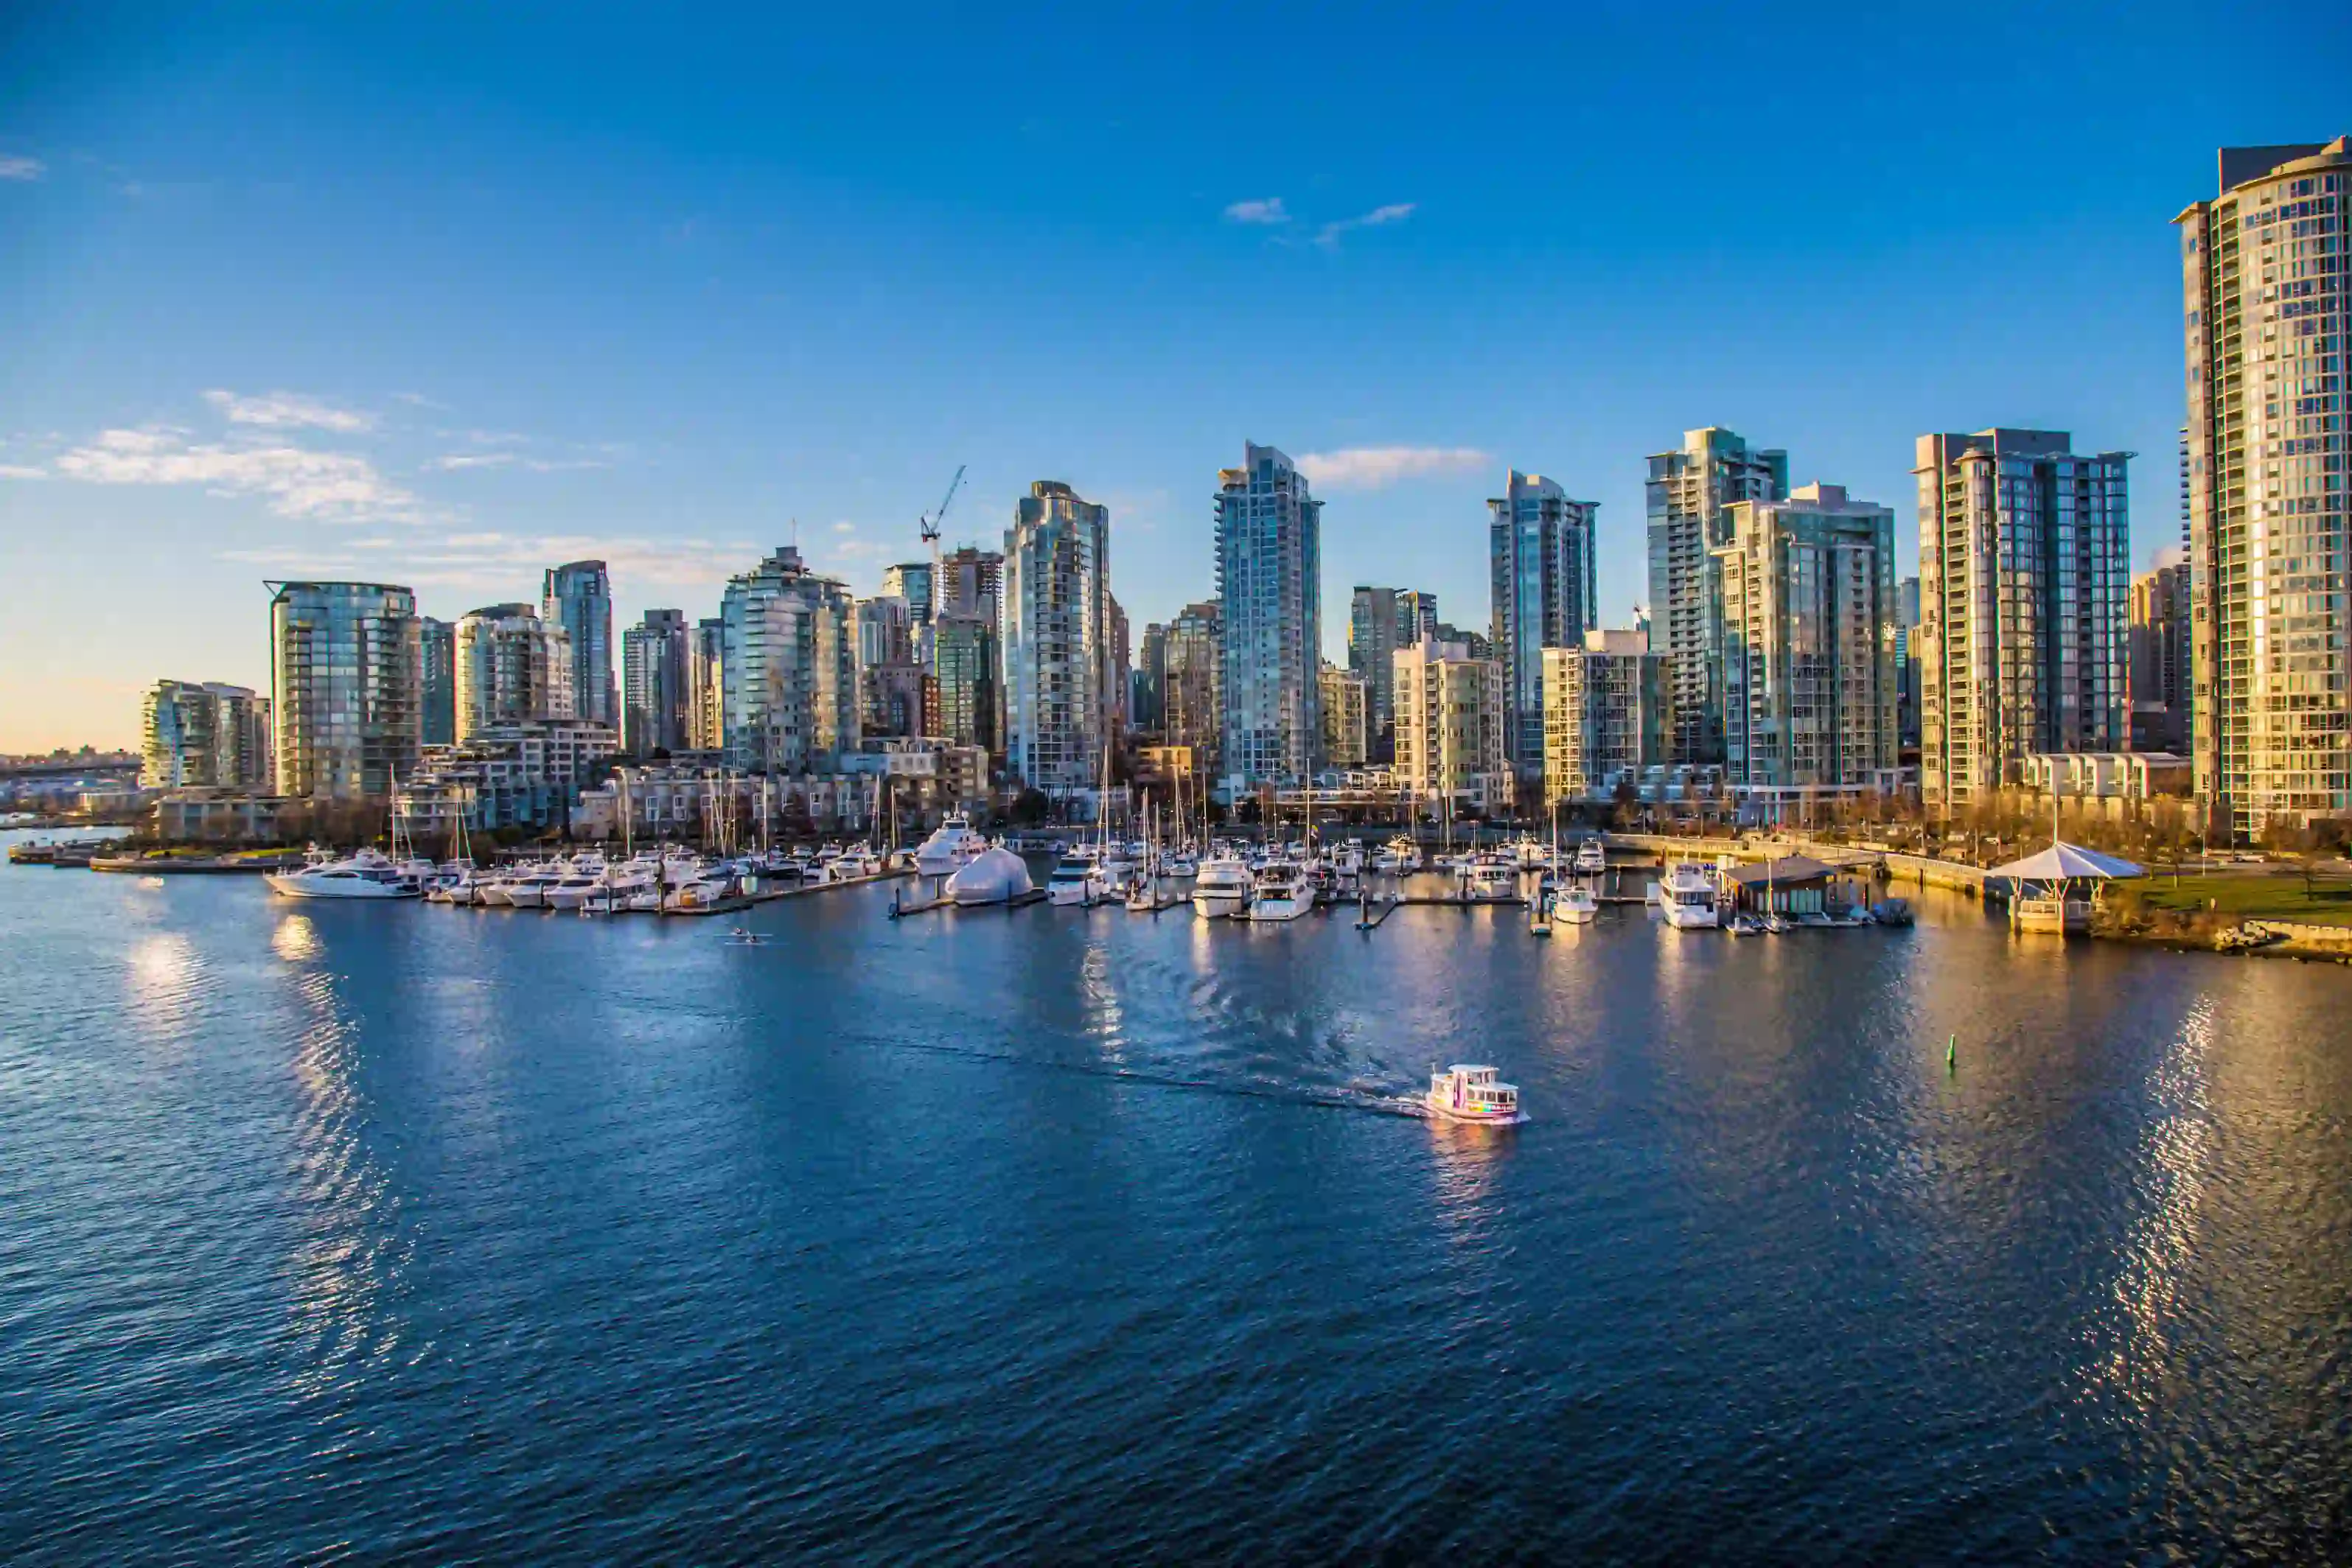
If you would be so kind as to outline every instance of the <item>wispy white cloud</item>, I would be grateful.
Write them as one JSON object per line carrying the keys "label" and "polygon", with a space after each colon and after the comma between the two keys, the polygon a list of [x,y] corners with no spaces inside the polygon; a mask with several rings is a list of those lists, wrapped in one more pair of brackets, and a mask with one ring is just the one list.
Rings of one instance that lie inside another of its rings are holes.
{"label": "wispy white cloud", "polygon": [[40,159],[23,155],[0,155],[0,180],[28,182],[39,180],[45,175],[47,166]]}
{"label": "wispy white cloud", "polygon": [[319,521],[420,520],[423,516],[415,497],[387,480],[366,458],[350,454],[315,451],[284,444],[231,445],[192,442],[184,432],[164,427],[106,430],[91,442],[65,452],[55,460],[54,472],[62,478],[107,485],[195,486],[220,496],[261,496],[279,516]]}
{"label": "wispy white cloud", "polygon": [[1223,209],[1223,217],[1228,221],[1245,225],[1281,225],[1292,221],[1281,197],[1235,202]]}
{"label": "wispy white cloud", "polygon": [[226,390],[213,388],[203,395],[232,423],[273,428],[317,428],[343,433],[359,433],[373,427],[373,416],[354,411],[334,407],[301,394],[281,392],[247,397]]}
{"label": "wispy white cloud", "polygon": [[40,480],[49,477],[47,471],[38,467],[11,464],[0,464],[0,479],[30,480]]}
{"label": "wispy white cloud", "polygon": [[1479,468],[1492,462],[1490,454],[1474,447],[1390,446],[1345,449],[1304,455],[1296,461],[1313,485],[1339,490],[1370,490],[1384,488],[1404,480]]}
{"label": "wispy white cloud", "polygon": [[470,470],[509,468],[541,474],[610,467],[606,462],[587,459],[556,460],[530,458],[511,451],[448,454],[431,460],[424,465],[430,471],[460,472]]}
{"label": "wispy white cloud", "polygon": [[416,407],[441,412],[448,412],[451,406],[422,393],[411,391],[396,391],[390,394],[395,401]]}
{"label": "wispy white cloud", "polygon": [[1334,246],[1343,234],[1361,228],[1385,225],[1403,221],[1415,211],[1416,203],[1384,204],[1359,216],[1326,223],[1316,235],[1316,243],[1326,246]]}

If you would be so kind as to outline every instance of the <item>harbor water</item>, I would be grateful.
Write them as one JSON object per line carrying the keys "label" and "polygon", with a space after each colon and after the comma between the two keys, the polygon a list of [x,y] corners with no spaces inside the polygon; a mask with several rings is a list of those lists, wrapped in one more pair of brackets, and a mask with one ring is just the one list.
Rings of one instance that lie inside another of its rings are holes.
{"label": "harbor water", "polygon": [[[1271,926],[1046,905],[888,919],[889,883],[785,900],[740,917],[767,942],[730,946],[719,922],[286,901],[248,878],[153,878],[0,865],[0,1551],[8,1563],[901,1561],[2342,1561],[2352,1543],[2352,969],[2012,936],[1968,903],[1928,894],[1917,926],[1744,939],[1660,929],[1633,908],[1533,941],[1516,910],[1405,907],[1366,934],[1349,909]],[[1412,1113],[1431,1064],[1496,1063],[1532,1118],[1514,1130],[1448,1127]]]}

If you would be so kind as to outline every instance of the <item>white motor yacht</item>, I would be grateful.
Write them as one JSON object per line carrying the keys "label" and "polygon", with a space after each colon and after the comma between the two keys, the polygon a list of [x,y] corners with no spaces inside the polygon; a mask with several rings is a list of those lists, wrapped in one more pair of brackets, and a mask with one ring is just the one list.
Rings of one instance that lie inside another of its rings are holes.
{"label": "white motor yacht", "polygon": [[1451,1121],[1495,1125],[1514,1125],[1526,1120],[1520,1110],[1517,1086],[1500,1082],[1496,1067],[1474,1064],[1454,1064],[1441,1071],[1433,1070],[1424,1103],[1431,1116]]}
{"label": "white motor yacht", "polygon": [[1315,896],[1303,867],[1284,860],[1275,860],[1257,874],[1249,901],[1247,918],[1256,922],[1281,922],[1297,919],[1311,911]]}
{"label": "white motor yacht", "polygon": [[1220,918],[1244,915],[1249,904],[1254,883],[1246,864],[1237,857],[1220,855],[1201,864],[1191,898],[1197,914],[1204,917]]}
{"label": "white motor yacht", "polygon": [[1555,918],[1574,925],[1590,924],[1596,917],[1599,907],[1598,898],[1591,888],[1580,883],[1570,883],[1559,892],[1554,900],[1553,914]]}
{"label": "white motor yacht", "polygon": [[266,873],[265,880],[273,890],[286,896],[314,899],[397,899],[421,896],[421,887],[387,857],[373,849],[362,848],[345,860],[313,862],[295,871]]}
{"label": "white motor yacht", "polygon": [[1108,895],[1092,856],[1074,852],[1061,857],[1049,878],[1046,888],[1049,902],[1055,905],[1091,905]]}
{"label": "white motor yacht", "polygon": [[517,909],[541,909],[547,907],[547,893],[563,880],[568,872],[561,865],[535,870],[509,880],[506,886],[507,902]]}
{"label": "white motor yacht", "polygon": [[1408,874],[1421,870],[1422,857],[1418,847],[1411,839],[1400,836],[1388,841],[1373,857],[1372,868],[1376,873],[1400,875]]}
{"label": "white motor yacht", "polygon": [[861,844],[849,847],[834,863],[834,874],[836,880],[873,877],[880,874],[882,865],[880,858],[870,847]]}
{"label": "white motor yacht", "polygon": [[1713,929],[1718,925],[1717,890],[1712,878],[1704,868],[1691,862],[1679,862],[1671,867],[1663,882],[1654,885],[1654,895],[1665,924],[1679,929]]}
{"label": "white motor yacht", "polygon": [[1575,855],[1574,869],[1580,874],[1601,874],[1607,870],[1606,852],[1602,841],[1597,836],[1586,840],[1579,846]]}
{"label": "white motor yacht", "polygon": [[950,813],[916,852],[917,871],[923,876],[949,877],[980,857],[989,848],[986,839],[972,829],[968,818],[961,813]]}
{"label": "white motor yacht", "polygon": [[1501,856],[1481,854],[1472,861],[1465,879],[1468,896],[1475,902],[1517,902],[1518,897],[1517,887],[1518,867],[1512,862]]}

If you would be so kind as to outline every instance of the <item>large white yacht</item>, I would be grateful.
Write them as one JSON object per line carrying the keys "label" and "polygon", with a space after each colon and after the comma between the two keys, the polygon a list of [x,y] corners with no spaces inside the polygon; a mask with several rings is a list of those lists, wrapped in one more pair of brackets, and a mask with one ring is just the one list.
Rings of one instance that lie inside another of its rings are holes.
{"label": "large white yacht", "polygon": [[1681,861],[1671,867],[1663,882],[1655,885],[1654,895],[1665,924],[1682,929],[1714,929],[1718,924],[1717,886],[1705,869],[1694,862]]}
{"label": "large white yacht", "polygon": [[1303,868],[1284,859],[1271,862],[1256,875],[1246,915],[1251,921],[1274,922],[1296,920],[1311,911],[1315,895]]}
{"label": "large white yacht", "polygon": [[273,890],[286,896],[317,899],[397,899],[421,896],[421,885],[387,857],[373,849],[362,848],[345,860],[320,860],[295,871],[266,873],[265,880]]}
{"label": "large white yacht", "polygon": [[980,857],[989,848],[986,839],[971,828],[969,819],[961,813],[950,813],[916,852],[918,873],[924,876],[949,877]]}
{"label": "large white yacht", "polygon": [[1250,872],[1241,858],[1219,855],[1202,863],[1192,890],[1192,900],[1197,915],[1213,919],[1244,915],[1249,904],[1253,884]]}

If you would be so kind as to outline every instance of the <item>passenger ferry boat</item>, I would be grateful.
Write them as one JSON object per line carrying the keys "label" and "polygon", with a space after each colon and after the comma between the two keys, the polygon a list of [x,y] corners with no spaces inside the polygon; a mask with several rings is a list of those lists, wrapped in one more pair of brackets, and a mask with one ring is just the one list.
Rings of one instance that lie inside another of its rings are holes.
{"label": "passenger ferry boat", "polygon": [[1433,1070],[1424,1105],[1431,1115],[1445,1120],[1495,1125],[1512,1125],[1526,1120],[1519,1108],[1517,1087],[1499,1081],[1497,1068],[1486,1065],[1455,1064],[1440,1071]]}

